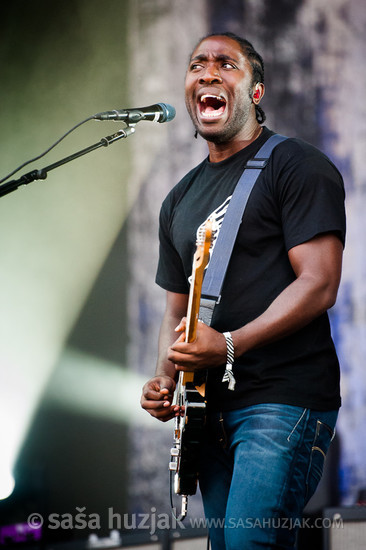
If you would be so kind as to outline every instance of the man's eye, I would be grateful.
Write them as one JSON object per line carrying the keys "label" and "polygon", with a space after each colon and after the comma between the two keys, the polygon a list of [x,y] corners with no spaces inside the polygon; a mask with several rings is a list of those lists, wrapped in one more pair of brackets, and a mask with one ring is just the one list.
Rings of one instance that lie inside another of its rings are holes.
{"label": "man's eye", "polygon": [[234,64],[228,62],[224,62],[226,63],[223,63],[222,67],[226,69],[234,69],[236,68]]}
{"label": "man's eye", "polygon": [[190,70],[197,70],[202,68],[202,65],[197,63],[193,63],[190,67]]}

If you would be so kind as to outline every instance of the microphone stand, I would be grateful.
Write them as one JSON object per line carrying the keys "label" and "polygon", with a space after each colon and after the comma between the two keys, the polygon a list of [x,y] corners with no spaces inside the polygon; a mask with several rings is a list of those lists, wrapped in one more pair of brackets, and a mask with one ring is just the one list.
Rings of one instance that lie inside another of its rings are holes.
{"label": "microphone stand", "polygon": [[135,132],[135,127],[132,125],[120,130],[114,134],[103,138],[98,142],[64,158],[54,163],[39,170],[35,169],[25,174],[16,180],[12,180],[4,184],[0,185],[0,197],[1,197],[15,190],[19,187],[30,183],[36,180],[43,180],[47,178],[47,173],[52,170],[92,151],[101,147],[106,147],[122,138],[126,138]]}

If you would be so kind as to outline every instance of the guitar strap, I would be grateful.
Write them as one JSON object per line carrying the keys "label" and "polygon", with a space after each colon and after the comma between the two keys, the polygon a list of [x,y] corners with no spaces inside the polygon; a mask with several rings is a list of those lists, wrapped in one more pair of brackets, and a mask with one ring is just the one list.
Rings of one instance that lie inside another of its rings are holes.
{"label": "guitar strap", "polygon": [[273,150],[278,144],[287,139],[284,135],[274,134],[267,140],[254,157],[254,158],[248,161],[235,189],[228,206],[222,224],[210,261],[205,274],[202,289],[199,317],[205,324],[210,325],[214,310],[216,304],[220,302],[222,289],[228,265],[249,196],[261,172],[266,166]]}

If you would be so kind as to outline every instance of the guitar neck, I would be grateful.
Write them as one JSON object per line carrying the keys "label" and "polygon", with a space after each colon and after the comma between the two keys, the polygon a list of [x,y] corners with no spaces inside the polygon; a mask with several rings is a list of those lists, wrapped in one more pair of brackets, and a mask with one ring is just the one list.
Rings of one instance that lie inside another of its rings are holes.
{"label": "guitar neck", "polygon": [[199,277],[196,273],[192,281],[190,291],[187,312],[187,317],[185,337],[185,342],[192,342],[196,339],[197,335],[197,328],[201,295],[202,282],[203,278],[203,274]]}
{"label": "guitar neck", "polygon": [[[185,341],[189,343],[195,341],[197,334],[197,330],[202,286],[205,268],[208,262],[212,231],[212,224],[210,219],[206,224],[202,242],[198,245],[194,256],[191,282],[188,302],[186,327],[185,336]],[[194,371],[183,373],[183,378],[187,381],[193,381]]]}
{"label": "guitar neck", "polygon": [[[198,275],[193,272],[192,280],[189,297],[187,312],[187,316],[185,336],[185,342],[192,342],[196,339],[197,335],[197,329],[199,310],[201,294],[202,280],[200,282]],[[188,382],[193,382],[194,376],[194,371],[190,371],[188,372],[181,372],[182,378],[182,383],[184,386]]]}

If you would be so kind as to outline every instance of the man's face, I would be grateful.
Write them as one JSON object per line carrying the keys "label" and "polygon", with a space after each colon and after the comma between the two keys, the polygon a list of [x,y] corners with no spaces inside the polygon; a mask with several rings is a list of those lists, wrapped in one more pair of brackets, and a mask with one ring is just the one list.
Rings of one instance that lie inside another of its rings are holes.
{"label": "man's face", "polygon": [[187,72],[185,83],[185,92],[186,106],[196,130],[204,139],[216,143],[224,143],[230,141],[242,131],[254,107],[251,97],[252,71],[250,64],[236,41],[228,37],[222,36],[214,36],[203,40],[193,52]]}

